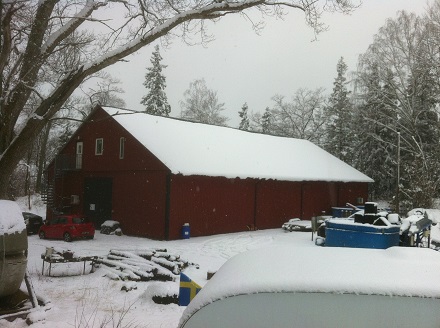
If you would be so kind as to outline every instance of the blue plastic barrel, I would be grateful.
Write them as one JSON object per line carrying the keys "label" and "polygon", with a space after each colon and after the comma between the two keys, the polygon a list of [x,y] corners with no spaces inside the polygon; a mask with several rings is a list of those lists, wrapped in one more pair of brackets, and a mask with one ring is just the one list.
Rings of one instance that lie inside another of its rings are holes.
{"label": "blue plastic barrel", "polygon": [[190,227],[189,223],[185,223],[182,227],[182,239],[189,239],[190,237]]}

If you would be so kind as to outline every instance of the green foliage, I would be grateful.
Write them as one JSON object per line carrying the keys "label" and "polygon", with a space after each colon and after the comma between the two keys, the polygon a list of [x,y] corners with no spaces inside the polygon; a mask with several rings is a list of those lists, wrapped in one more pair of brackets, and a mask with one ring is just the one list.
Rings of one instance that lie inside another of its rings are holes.
{"label": "green foliage", "polygon": [[393,77],[391,73],[386,76],[387,81],[381,81],[377,64],[373,63],[370,69],[362,73],[362,81],[358,81],[362,84],[363,92],[359,95],[360,101],[354,109],[356,126],[354,130],[356,143],[353,152],[354,165],[363,172],[375,180],[371,190],[375,197],[391,198],[396,189],[396,177],[397,135],[396,131],[397,117],[394,107],[396,103],[390,88],[392,84]]}
{"label": "green foliage", "polygon": [[248,131],[250,127],[250,124],[248,116],[248,107],[247,103],[244,103],[240,112],[239,111],[239,115],[241,119],[239,127],[240,130],[243,130]]}
{"label": "green foliage", "polygon": [[353,112],[353,107],[350,100],[350,91],[348,91],[346,78],[347,66],[342,57],[341,57],[337,65],[337,76],[333,84],[333,91],[329,99],[329,104],[326,110],[327,121],[326,126],[326,139],[324,143],[325,149],[340,159],[347,163],[351,163],[353,157],[352,150],[353,139],[352,132]]}
{"label": "green foliage", "polygon": [[162,58],[159,51],[159,46],[156,45],[155,50],[152,54],[152,58],[150,60],[152,66],[147,68],[147,72],[145,76],[145,80],[144,85],[149,91],[147,95],[142,98],[141,104],[145,106],[145,112],[150,114],[164,116],[169,116],[171,109],[170,105],[168,103],[167,97],[165,92],[166,84],[166,79],[163,74],[162,70],[168,66],[161,64]]}
{"label": "green foliage", "polygon": [[269,134],[271,131],[271,113],[269,108],[268,106],[265,110],[264,114],[263,114],[261,119],[262,133],[264,133]]}

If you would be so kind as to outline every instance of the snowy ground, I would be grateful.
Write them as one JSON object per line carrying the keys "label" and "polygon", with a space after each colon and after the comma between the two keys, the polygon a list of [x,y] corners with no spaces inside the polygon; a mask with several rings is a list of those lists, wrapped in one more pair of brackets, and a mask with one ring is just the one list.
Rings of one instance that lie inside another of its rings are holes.
{"label": "snowy ground", "polygon": [[[57,264],[52,268],[52,275],[70,275],[62,277],[49,277],[41,274],[42,268],[41,254],[45,252],[46,247],[67,248],[79,255],[107,255],[110,249],[138,250],[154,248],[165,248],[171,253],[178,254],[187,260],[199,264],[199,270],[192,266],[184,272],[202,287],[206,282],[207,272],[216,270],[229,258],[241,252],[266,246],[287,243],[293,247],[297,245],[309,245],[317,248],[311,240],[311,233],[286,233],[280,229],[193,238],[186,240],[163,242],[133,237],[96,234],[94,240],[66,242],[51,240],[41,240],[36,236],[29,236],[29,256],[28,269],[37,294],[49,300],[51,309],[41,316],[46,320],[30,325],[35,328],[82,327],[100,327],[100,323],[111,318],[118,320],[121,315],[125,315],[122,327],[131,323],[133,327],[176,327],[184,308],[176,305],[157,305],[151,299],[151,290],[169,288],[177,292],[179,282],[137,282],[137,289],[129,292],[121,291],[124,282],[113,281],[103,275],[105,271],[102,267],[92,274],[80,275],[83,263]],[[28,327],[23,320],[19,319],[12,323],[0,322],[0,327]],[[109,323],[104,327],[113,327],[113,323]]]}
{"label": "snowy ground", "polygon": [[[29,236],[29,246],[28,269],[35,289],[38,295],[50,301],[47,310],[34,313],[32,317],[39,317],[44,320],[31,324],[31,328],[86,327],[101,327],[103,322],[107,322],[102,327],[176,327],[185,308],[174,305],[158,305],[151,300],[152,291],[169,289],[178,292],[178,280],[174,282],[136,282],[137,289],[128,292],[120,291],[125,282],[111,280],[104,276],[105,269],[101,267],[94,273],[82,275],[82,263],[56,264],[52,269],[53,278],[42,274],[42,261],[40,257],[47,247],[70,249],[80,256],[93,255],[106,256],[110,249],[137,250],[156,248],[165,248],[171,253],[177,254],[187,260],[198,264],[200,268],[190,267],[183,271],[200,285],[206,284],[207,271],[215,271],[227,260],[233,256],[244,251],[278,245],[287,245],[293,248],[298,246],[307,247],[317,247],[311,239],[311,232],[285,232],[281,229],[277,229],[202,237],[166,242],[126,236],[104,235],[97,232],[94,240],[75,241],[71,243],[54,240],[41,240],[36,236]],[[24,320],[18,319],[11,323],[0,320],[0,327],[28,327]],[[440,224],[433,228],[433,235],[440,240]],[[118,326],[118,320],[122,320],[122,324]]]}

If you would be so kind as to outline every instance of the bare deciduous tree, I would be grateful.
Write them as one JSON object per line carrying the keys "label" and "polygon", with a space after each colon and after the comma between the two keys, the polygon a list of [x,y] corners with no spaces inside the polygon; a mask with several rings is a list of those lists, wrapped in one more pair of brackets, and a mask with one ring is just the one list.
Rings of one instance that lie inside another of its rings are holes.
{"label": "bare deciduous tree", "polygon": [[225,110],[224,103],[219,102],[216,92],[208,88],[204,79],[197,79],[190,83],[189,87],[184,94],[185,99],[179,103],[182,109],[181,117],[191,121],[221,126],[225,126],[228,118],[220,114]]}
{"label": "bare deciduous tree", "polygon": [[301,88],[295,92],[290,101],[286,101],[284,96],[276,95],[271,99],[276,103],[271,111],[272,122],[271,120],[272,133],[279,135],[309,140],[315,143],[319,144],[323,133],[322,129],[324,122],[324,112],[325,98],[323,94],[324,90],[320,88],[312,90]]}

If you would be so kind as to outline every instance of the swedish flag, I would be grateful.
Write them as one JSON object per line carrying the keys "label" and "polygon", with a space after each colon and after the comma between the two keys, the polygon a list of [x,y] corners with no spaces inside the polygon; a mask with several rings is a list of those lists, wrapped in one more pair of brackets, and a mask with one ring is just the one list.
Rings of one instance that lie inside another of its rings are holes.
{"label": "swedish flag", "polygon": [[196,295],[201,289],[202,287],[197,284],[194,282],[187,276],[181,272],[180,277],[179,299],[179,306],[187,306],[190,302]]}

